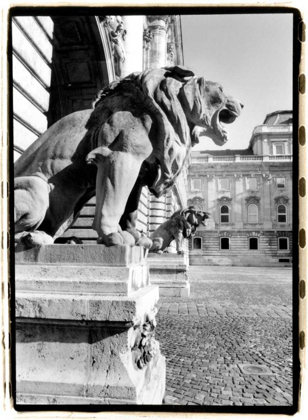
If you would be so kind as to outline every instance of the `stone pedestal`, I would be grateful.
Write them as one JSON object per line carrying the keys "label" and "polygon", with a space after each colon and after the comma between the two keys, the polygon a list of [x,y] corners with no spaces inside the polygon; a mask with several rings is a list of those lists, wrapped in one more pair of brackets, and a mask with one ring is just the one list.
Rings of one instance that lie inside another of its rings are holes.
{"label": "stone pedestal", "polygon": [[186,262],[185,256],[172,253],[157,254],[155,253],[149,253],[147,258],[150,271],[151,284],[159,286],[159,292],[160,296],[167,297],[173,296],[176,297],[189,297],[190,293],[190,286],[188,278],[188,265]]}
{"label": "stone pedestal", "polygon": [[150,284],[148,269],[144,256],[144,249],[139,247],[119,246],[108,248],[102,245],[50,245],[16,254],[15,276],[16,282],[16,395],[18,404],[162,404],[165,388],[165,359],[160,353],[159,344],[154,338],[156,305],[158,298],[158,287]]}

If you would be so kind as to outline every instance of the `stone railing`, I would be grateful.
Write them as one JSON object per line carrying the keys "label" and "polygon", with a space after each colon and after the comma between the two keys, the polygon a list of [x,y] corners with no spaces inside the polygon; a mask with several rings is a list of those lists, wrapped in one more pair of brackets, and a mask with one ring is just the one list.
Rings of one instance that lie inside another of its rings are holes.
{"label": "stone railing", "polygon": [[200,164],[210,162],[247,162],[260,161],[264,162],[269,161],[287,161],[292,162],[294,156],[290,155],[266,155],[262,156],[252,155],[244,155],[222,156],[213,156],[209,155],[207,156],[197,157],[191,156],[191,164]]}
{"label": "stone railing", "polygon": [[273,133],[278,132],[280,133],[285,132],[289,133],[293,131],[293,125],[291,124],[284,124],[280,126],[279,125],[275,126],[262,125],[255,127],[255,129],[253,131],[253,135],[255,134],[272,132]]}

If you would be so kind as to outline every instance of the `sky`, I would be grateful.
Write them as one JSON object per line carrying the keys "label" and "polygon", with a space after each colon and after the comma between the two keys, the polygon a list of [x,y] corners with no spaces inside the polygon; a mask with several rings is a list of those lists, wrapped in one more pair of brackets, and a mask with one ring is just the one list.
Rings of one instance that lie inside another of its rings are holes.
{"label": "sky", "polygon": [[241,116],[233,123],[226,127],[229,134],[229,141],[223,146],[217,146],[208,138],[202,137],[200,142],[193,150],[247,149],[254,127],[262,124],[267,114],[279,110],[292,110],[292,94],[293,14],[275,14],[207,15],[181,15],[184,64],[193,70],[197,76],[221,84],[225,92],[237,99],[244,105]]}

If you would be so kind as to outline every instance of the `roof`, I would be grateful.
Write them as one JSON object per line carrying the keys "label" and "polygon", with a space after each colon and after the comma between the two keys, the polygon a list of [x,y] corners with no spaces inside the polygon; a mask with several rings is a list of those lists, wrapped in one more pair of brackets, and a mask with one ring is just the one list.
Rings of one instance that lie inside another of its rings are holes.
{"label": "roof", "polygon": [[293,122],[293,111],[287,110],[279,110],[281,111],[277,111],[267,114],[263,123],[265,125],[271,126],[275,125],[288,124],[292,124]]}

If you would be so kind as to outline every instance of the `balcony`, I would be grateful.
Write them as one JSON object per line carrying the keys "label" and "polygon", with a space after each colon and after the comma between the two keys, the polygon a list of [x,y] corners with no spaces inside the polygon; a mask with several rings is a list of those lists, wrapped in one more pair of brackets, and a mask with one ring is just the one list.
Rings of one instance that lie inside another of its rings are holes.
{"label": "balcony", "polygon": [[191,159],[191,164],[197,164],[219,162],[274,162],[279,161],[292,162],[294,156],[290,155],[266,155],[262,156],[254,155],[246,155],[240,156],[242,155],[226,156],[213,156],[209,155],[200,157],[192,156]]}

